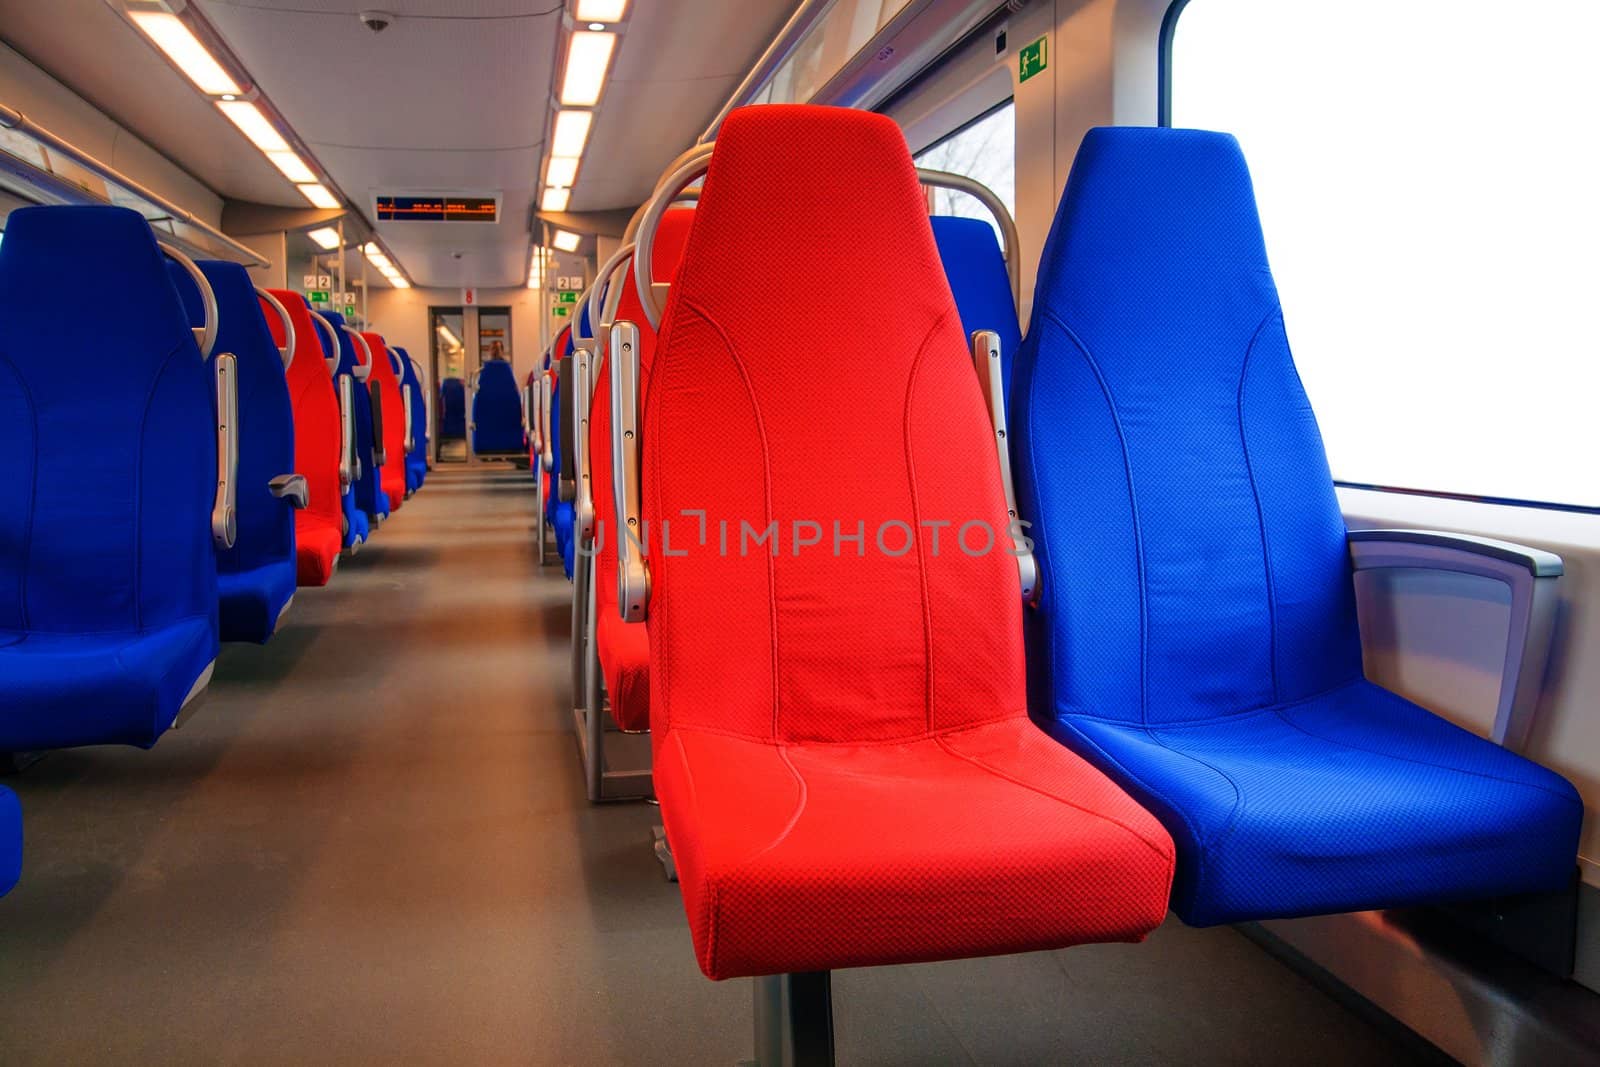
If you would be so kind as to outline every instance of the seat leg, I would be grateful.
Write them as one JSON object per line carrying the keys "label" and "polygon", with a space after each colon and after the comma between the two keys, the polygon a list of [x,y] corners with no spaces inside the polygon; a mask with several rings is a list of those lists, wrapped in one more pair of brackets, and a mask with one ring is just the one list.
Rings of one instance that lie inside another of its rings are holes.
{"label": "seat leg", "polygon": [[831,1003],[831,974],[827,970],[759,977],[754,979],[755,1067],[831,1067],[835,1063]]}
{"label": "seat leg", "polygon": [[663,867],[666,879],[670,883],[675,883],[679,880],[670,846],[664,825],[658,824],[652,827],[653,845],[653,851],[658,861]]}

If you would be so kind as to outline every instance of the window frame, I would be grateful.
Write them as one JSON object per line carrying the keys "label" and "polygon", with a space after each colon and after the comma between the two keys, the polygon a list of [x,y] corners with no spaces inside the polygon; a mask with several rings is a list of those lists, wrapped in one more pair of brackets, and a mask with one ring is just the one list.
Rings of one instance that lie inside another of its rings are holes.
{"label": "window frame", "polygon": [[[1600,506],[1572,504],[1523,498],[1462,493],[1443,490],[1431,490],[1343,480],[1334,478],[1335,487],[1399,495],[1462,501],[1542,510],[1594,515],[1600,515]],[[1157,126],[1165,128],[1172,128],[1173,49],[1178,23],[1191,0],[1172,0],[1162,18],[1158,40],[1157,89]]]}

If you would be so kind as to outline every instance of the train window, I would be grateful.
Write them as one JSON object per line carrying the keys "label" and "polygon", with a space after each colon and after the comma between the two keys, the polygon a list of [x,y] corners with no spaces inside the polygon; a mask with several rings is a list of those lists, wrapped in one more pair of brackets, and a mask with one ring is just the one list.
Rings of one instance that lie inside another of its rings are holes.
{"label": "train window", "polygon": [[1509,19],[1505,5],[1478,0],[1348,0],[1339,4],[1286,4],[1278,0],[1193,0],[1172,23],[1166,73],[1172,125],[1227,130],[1239,137],[1250,164],[1297,365],[1317,412],[1336,478],[1344,482],[1591,508],[1600,506],[1600,476],[1591,460],[1595,396],[1600,395],[1600,336],[1590,311],[1600,286],[1600,161],[1591,124],[1594,42],[1600,38],[1600,5],[1590,0],[1529,0]]}
{"label": "train window", "polygon": [[[1013,102],[1007,102],[940,140],[915,157],[916,166],[967,176],[987,186],[996,193],[1011,213],[1015,215],[1015,119]],[[946,189],[934,189],[933,214],[961,216],[994,222],[987,209],[974,197]]]}

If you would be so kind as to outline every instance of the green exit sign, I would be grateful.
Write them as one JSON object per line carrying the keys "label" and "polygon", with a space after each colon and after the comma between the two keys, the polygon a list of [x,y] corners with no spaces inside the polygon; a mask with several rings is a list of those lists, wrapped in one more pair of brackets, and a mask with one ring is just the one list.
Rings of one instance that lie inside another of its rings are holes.
{"label": "green exit sign", "polygon": [[569,309],[561,306],[553,307],[553,314],[557,317],[568,317]]}
{"label": "green exit sign", "polygon": [[309,302],[315,304],[331,304],[331,291],[313,290],[306,293],[306,297]]}
{"label": "green exit sign", "polygon": [[344,317],[349,318],[354,318],[356,313],[356,309],[354,305],[347,305],[343,310]]}
{"label": "green exit sign", "polygon": [[1023,47],[1019,53],[1019,82],[1025,82],[1035,75],[1044,71],[1047,67],[1047,39],[1042,37]]}
{"label": "green exit sign", "polygon": [[578,300],[579,293],[575,291],[563,291],[558,294],[558,301],[562,304],[575,304]]}

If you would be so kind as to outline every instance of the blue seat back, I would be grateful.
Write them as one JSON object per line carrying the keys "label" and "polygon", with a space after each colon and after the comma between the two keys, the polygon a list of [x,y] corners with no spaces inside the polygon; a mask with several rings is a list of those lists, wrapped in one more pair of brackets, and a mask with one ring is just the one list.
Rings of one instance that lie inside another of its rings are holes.
{"label": "blue seat back", "polygon": [[522,429],[521,398],[510,361],[490,359],[479,370],[473,401],[473,449],[475,453],[520,452],[525,445]]}
{"label": "blue seat back", "polygon": [[346,330],[343,316],[333,311],[318,311],[334,327],[340,351],[336,374],[354,377],[353,400],[355,452],[360,465],[360,475],[354,480],[354,497],[356,506],[369,514],[384,516],[390,511],[387,498],[381,487],[381,474],[374,458],[374,448],[371,400],[367,382],[361,380],[356,371],[362,364],[354,342]]}
{"label": "blue seat back", "polygon": [[411,401],[413,446],[407,457],[408,481],[413,489],[419,487],[425,477],[429,439],[428,432],[429,412],[416,365],[404,348],[394,347],[393,351],[399,356],[403,367],[402,386]]}
{"label": "blue seat back", "polygon": [[951,216],[933,216],[930,221],[939,255],[961,319],[963,334],[970,341],[972,334],[980,330],[992,330],[1000,335],[1002,365],[1006,395],[1010,395],[1013,365],[1021,337],[1020,324],[1003,253],[993,227],[985,221]]}
{"label": "blue seat back", "polygon": [[[215,354],[228,353],[235,355],[238,391],[238,458],[236,500],[237,534],[234,547],[218,551],[219,573],[238,573],[295,557],[294,518],[290,504],[270,494],[269,483],[276,476],[295,472],[293,411],[281,356],[261,309],[254,285],[243,265],[222,261],[201,261],[198,265],[214,291],[220,315]],[[172,262],[168,271],[183,300],[191,325],[201,326],[205,319],[199,289],[184,269]]]}
{"label": "blue seat back", "polygon": [[[366,540],[370,532],[370,523],[366,516],[355,504],[355,488],[353,482],[341,495],[341,509],[344,525],[342,533],[342,546],[348,549]],[[324,359],[335,361],[334,387],[337,396],[337,382],[338,368],[343,366],[342,345],[330,350],[328,338],[322,328],[315,328],[314,332]],[[310,314],[316,315],[321,314],[313,309]]]}
{"label": "blue seat back", "polygon": [[1030,613],[1030,701],[1036,714],[1095,716],[1154,725],[1212,719],[1311,696],[1361,676],[1361,662],[1346,534],[1316,423],[1292,361],[1245,163],[1232,136],[1153,127],[1092,130],[1082,144],[1042,258],[1028,336],[1019,350],[1011,416],[1013,453],[1023,517],[1031,521],[1043,578],[1040,609]]}
{"label": "blue seat back", "polygon": [[442,438],[457,439],[465,438],[466,432],[465,386],[461,378],[445,378],[440,385],[441,422],[440,431]]}
{"label": "blue seat back", "polygon": [[209,523],[216,481],[213,385],[153,234],[141,215],[120,207],[28,207],[11,213],[0,255],[0,497],[0,631],[72,633],[141,631],[196,617],[217,618],[217,577]]}

